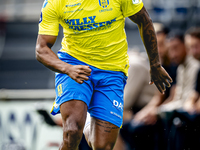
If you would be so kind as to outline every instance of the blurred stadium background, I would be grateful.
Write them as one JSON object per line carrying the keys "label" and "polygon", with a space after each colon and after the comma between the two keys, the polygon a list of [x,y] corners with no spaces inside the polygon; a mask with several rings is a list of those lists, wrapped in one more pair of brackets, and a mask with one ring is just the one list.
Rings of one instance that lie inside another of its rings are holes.
{"label": "blurred stadium background", "polygon": [[[54,127],[48,126],[36,111],[37,107],[50,111],[55,96],[54,87],[54,73],[46,68],[35,60],[35,47],[38,29],[38,21],[43,0],[0,0],[0,150],[45,150],[58,149],[56,143],[60,142],[62,138],[62,132],[60,127]],[[162,23],[171,29],[177,29],[185,30],[190,27],[196,25],[200,25],[200,0],[143,0],[145,6],[148,10],[153,21]],[[145,51],[138,32],[137,26],[128,19],[126,19],[126,27],[127,39],[129,44],[129,48],[133,47],[141,52]],[[57,40],[52,51],[57,52],[61,47],[60,42],[62,38],[62,29],[61,29]]]}

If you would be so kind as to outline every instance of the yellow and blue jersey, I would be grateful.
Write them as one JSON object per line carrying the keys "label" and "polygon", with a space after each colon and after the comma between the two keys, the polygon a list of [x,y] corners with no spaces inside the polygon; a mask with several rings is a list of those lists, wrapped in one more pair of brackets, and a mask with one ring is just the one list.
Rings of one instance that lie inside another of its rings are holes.
{"label": "yellow and blue jersey", "polygon": [[131,16],[141,10],[143,6],[142,0],[45,0],[43,6],[40,18],[39,25],[39,34],[57,36],[59,31],[59,23],[63,28],[64,36],[62,42],[62,49],[61,51],[65,52],[79,60],[103,70],[120,71],[124,72],[127,76],[128,72],[129,62],[127,52],[128,46],[125,32],[124,27],[125,21],[125,17]]}

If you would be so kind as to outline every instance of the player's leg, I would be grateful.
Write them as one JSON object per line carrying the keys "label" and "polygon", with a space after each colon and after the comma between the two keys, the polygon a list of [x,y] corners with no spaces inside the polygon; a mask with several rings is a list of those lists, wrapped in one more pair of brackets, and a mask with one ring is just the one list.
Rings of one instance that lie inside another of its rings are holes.
{"label": "player's leg", "polygon": [[63,141],[61,145],[60,150],[78,150],[78,146],[81,140],[83,132],[83,130],[87,114],[87,106],[83,101],[75,100],[71,100],[64,103],[60,106],[60,110],[63,122]]}
{"label": "player's leg", "polygon": [[87,127],[84,132],[86,139],[90,147],[92,147],[93,150],[112,150],[115,144],[119,131],[119,127],[109,122],[98,119],[92,117],[91,120],[91,125]]}
{"label": "player's leg", "polygon": [[[56,73],[55,80],[56,97],[51,114],[55,115],[59,113],[61,113],[63,124],[63,142],[60,148],[60,150],[77,150],[78,148],[79,143],[81,139],[86,118],[87,113],[87,109],[89,105],[93,92],[93,85],[91,81],[91,77],[89,75],[89,80],[85,81],[81,84],[78,83],[72,79],[67,75],[66,74]],[[72,65],[88,65],[78,60],[71,56],[66,53],[59,51],[58,53],[58,57],[63,61],[68,63]]]}
{"label": "player's leg", "polygon": [[[121,124],[122,126],[123,112],[123,94],[124,88],[126,81],[126,76],[123,75],[123,73],[113,72],[99,71],[98,69],[98,74],[100,74],[100,80],[99,80],[97,75],[93,78],[94,84],[94,91],[93,96],[88,109],[90,113],[91,117],[91,121],[90,126],[84,130],[84,133],[89,145],[94,149],[92,150],[112,150],[115,144],[118,134]],[[95,77],[96,77],[98,82],[97,81],[95,86]],[[95,69],[94,71],[93,69],[94,73],[95,75]]]}

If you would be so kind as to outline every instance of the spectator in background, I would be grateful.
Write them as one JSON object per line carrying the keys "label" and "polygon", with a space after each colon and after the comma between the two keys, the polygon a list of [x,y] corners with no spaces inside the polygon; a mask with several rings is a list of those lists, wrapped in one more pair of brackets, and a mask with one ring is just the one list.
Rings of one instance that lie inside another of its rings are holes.
{"label": "spectator in background", "polygon": [[[180,64],[177,70],[177,81],[175,89],[174,97],[171,101],[160,106],[159,112],[159,116],[166,122],[164,126],[168,129],[166,133],[167,146],[169,150],[173,149],[178,150],[188,149],[193,150],[200,150],[199,140],[200,142],[200,131],[199,127],[200,127],[199,121],[200,119],[200,115],[196,114],[195,109],[198,110],[198,104],[197,100],[199,95],[194,95],[193,93],[195,87],[197,75],[198,71],[199,71],[200,65],[199,61],[197,60],[199,52],[197,51],[199,43],[198,36],[193,36],[194,30],[197,35],[197,30],[190,29],[186,33],[185,39],[183,34],[178,34],[174,32],[169,36],[169,55],[171,59],[175,62]],[[188,48],[186,50],[185,42]]]}
{"label": "spectator in background", "polygon": [[164,63],[164,65],[168,65],[170,62],[169,58],[168,57],[168,50],[167,50],[168,48],[166,42],[166,38],[169,32],[169,29],[162,24],[160,23],[153,23],[155,29],[157,40],[158,51],[159,55],[162,65],[162,67]]}
{"label": "spectator in background", "polygon": [[173,89],[176,82],[176,74],[177,66],[180,65],[176,63],[171,60],[170,60],[169,56],[168,51],[169,46],[167,41],[166,39],[169,33],[169,29],[162,24],[160,23],[154,23],[154,24],[156,31],[157,40],[158,46],[158,50],[162,66],[168,71],[170,75],[173,80],[173,83],[172,83],[170,88],[166,88],[165,94],[156,93],[158,94],[155,96],[159,97],[160,101],[162,102],[170,96],[172,97],[173,96],[172,92],[170,95],[170,91],[171,87]]}
{"label": "spectator in background", "polygon": [[[187,123],[182,127],[183,129],[186,125],[187,126],[189,130],[188,133],[186,131],[186,136],[190,137],[189,140],[188,139],[186,143],[184,140],[184,143],[189,144],[187,143],[191,144],[189,145],[192,149],[190,150],[199,150],[200,148],[199,142],[200,140],[200,70],[199,68],[197,75],[195,86],[195,87],[186,101],[182,109],[189,113],[188,114],[185,120],[181,120]],[[192,27],[186,31],[185,37],[186,45],[190,54],[197,60],[199,61],[199,67],[200,65],[200,27]]]}
{"label": "spectator in background", "polygon": [[[199,61],[200,61],[200,27],[193,27],[189,29],[188,29],[185,35],[186,46],[187,46],[189,52],[193,57]],[[184,105],[184,109],[191,114],[196,113],[200,114],[200,71],[199,69],[196,81],[196,86],[194,91],[193,89],[193,91],[188,99],[185,103]]]}
{"label": "spectator in background", "polygon": [[177,32],[171,32],[168,38],[169,42],[169,56],[171,60],[177,64],[180,64],[177,70],[177,76],[176,81],[177,81],[176,85],[173,99],[169,102],[165,104],[163,104],[160,108],[161,111],[171,111],[177,109],[182,108],[184,103],[193,90],[195,85],[195,81],[199,67],[199,62],[192,57],[189,53],[187,55],[186,45],[185,47],[184,39],[184,35],[181,33]]}

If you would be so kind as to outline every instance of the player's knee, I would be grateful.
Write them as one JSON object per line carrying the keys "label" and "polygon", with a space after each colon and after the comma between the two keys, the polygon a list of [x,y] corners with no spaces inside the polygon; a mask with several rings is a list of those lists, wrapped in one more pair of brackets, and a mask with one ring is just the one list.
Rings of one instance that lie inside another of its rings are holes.
{"label": "player's knee", "polygon": [[112,150],[114,146],[114,143],[109,143],[105,142],[107,143],[96,142],[91,145],[93,145],[93,149],[96,150]]}
{"label": "player's knee", "polygon": [[63,143],[64,145],[68,145],[68,147],[72,147],[78,145],[82,137],[82,131],[77,125],[77,124],[73,125],[69,125],[64,127],[63,130]]}

